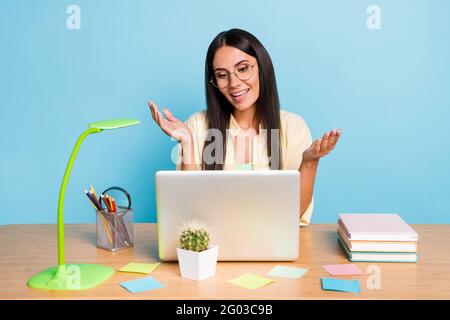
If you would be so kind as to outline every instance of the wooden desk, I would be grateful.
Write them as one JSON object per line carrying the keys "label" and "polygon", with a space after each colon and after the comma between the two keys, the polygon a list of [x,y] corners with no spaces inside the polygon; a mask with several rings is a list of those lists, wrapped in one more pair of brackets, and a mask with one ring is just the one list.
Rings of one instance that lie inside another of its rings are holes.
{"label": "wooden desk", "polygon": [[[37,290],[28,288],[26,282],[34,274],[57,263],[56,225],[9,225],[0,227],[0,299],[249,299],[450,299],[450,225],[413,225],[414,229],[419,233],[419,262],[415,264],[403,263],[356,263],[364,272],[369,265],[378,265],[381,270],[381,290],[369,290],[366,284],[370,275],[346,277],[360,279],[362,294],[322,291],[320,278],[327,275],[322,266],[326,264],[349,263],[336,241],[336,225],[312,225],[301,229],[300,250],[300,258],[295,262],[219,262],[215,277],[199,282],[181,278],[177,263],[163,263],[151,274],[165,285],[165,288],[132,295],[118,284],[121,282],[135,279],[145,276],[117,272],[108,280],[98,287],[90,290],[69,292]],[[114,253],[98,249],[95,245],[96,237],[94,225],[66,225],[66,263],[95,263],[108,265],[114,267],[116,271],[129,262],[158,262],[156,224],[135,224],[135,247]],[[276,282],[256,290],[249,290],[226,283],[230,279],[249,272],[264,276],[275,264],[310,268],[309,272],[299,280],[276,278]]]}

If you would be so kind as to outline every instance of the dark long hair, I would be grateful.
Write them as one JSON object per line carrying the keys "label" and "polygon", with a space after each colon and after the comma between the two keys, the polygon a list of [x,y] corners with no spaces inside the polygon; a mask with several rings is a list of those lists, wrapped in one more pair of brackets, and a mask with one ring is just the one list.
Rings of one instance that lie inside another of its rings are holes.
{"label": "dark long hair", "polygon": [[[271,169],[281,169],[281,152],[280,143],[277,143],[278,150],[272,150],[271,135],[272,129],[276,129],[281,130],[280,113],[280,106],[274,69],[270,56],[259,40],[254,36],[248,32],[240,29],[232,29],[220,33],[214,38],[209,47],[206,55],[205,68],[206,101],[207,105],[206,118],[208,129],[217,129],[222,133],[223,141],[223,159],[217,159],[216,154],[211,155],[217,160],[211,164],[206,164],[204,153],[207,146],[215,141],[213,138],[207,136],[203,147],[202,156],[202,166],[204,170],[222,170],[225,159],[226,151],[226,132],[229,127],[231,114],[233,113],[234,107],[216,87],[210,82],[214,75],[213,70],[213,61],[216,51],[223,46],[230,46],[238,49],[256,58],[258,64],[259,76],[259,96],[256,102],[256,115],[262,126],[262,128],[267,130],[267,154],[271,161],[270,165]],[[272,161],[272,151],[276,151],[278,157],[278,161]]]}

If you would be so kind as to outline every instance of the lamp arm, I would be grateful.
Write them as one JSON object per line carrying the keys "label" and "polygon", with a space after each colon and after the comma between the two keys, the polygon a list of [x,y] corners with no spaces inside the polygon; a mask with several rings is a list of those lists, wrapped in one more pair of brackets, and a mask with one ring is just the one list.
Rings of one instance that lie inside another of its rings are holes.
{"label": "lamp arm", "polygon": [[84,139],[90,134],[94,133],[98,133],[102,131],[102,129],[96,128],[89,128],[82,133],[79,137],[74,147],[70,157],[66,168],[61,186],[59,195],[58,208],[57,228],[58,240],[58,265],[65,265],[64,252],[64,215],[63,217],[64,200],[66,189],[68,182],[71,170],[79,149]]}

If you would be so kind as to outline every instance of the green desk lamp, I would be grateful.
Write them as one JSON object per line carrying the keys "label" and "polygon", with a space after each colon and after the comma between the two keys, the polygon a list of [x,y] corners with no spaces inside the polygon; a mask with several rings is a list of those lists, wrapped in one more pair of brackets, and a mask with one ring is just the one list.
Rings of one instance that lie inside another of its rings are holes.
{"label": "green desk lamp", "polygon": [[116,129],[139,124],[140,122],[134,119],[117,119],[92,123],[88,125],[89,128],[81,134],[76,143],[66,168],[59,195],[57,224],[58,226],[58,266],[49,268],[31,277],[28,282],[29,287],[38,289],[57,290],[78,290],[92,288],[100,284],[112,276],[114,272],[113,268],[107,266],[92,264],[76,264],[66,265],[64,257],[64,218],[63,214],[64,200],[65,193],[72,166],[82,142],[89,134],[102,132],[103,130]]}

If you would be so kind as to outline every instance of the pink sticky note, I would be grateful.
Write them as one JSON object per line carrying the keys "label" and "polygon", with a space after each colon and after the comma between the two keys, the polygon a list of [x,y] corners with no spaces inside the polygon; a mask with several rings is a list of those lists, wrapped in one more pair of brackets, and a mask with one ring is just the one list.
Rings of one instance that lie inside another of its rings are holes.
{"label": "pink sticky note", "polygon": [[352,264],[337,264],[335,265],[325,265],[324,267],[329,274],[333,275],[360,275],[364,274],[356,265]]}

